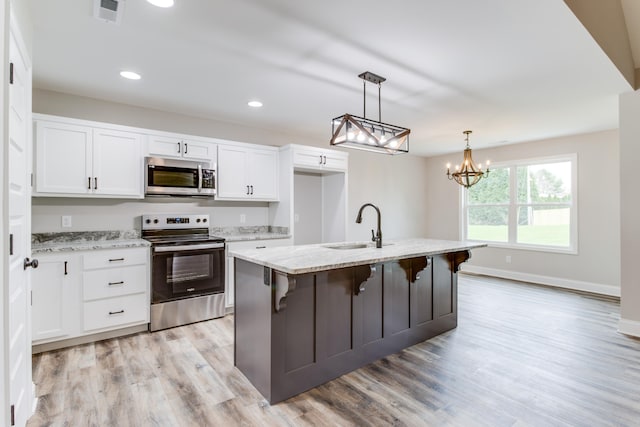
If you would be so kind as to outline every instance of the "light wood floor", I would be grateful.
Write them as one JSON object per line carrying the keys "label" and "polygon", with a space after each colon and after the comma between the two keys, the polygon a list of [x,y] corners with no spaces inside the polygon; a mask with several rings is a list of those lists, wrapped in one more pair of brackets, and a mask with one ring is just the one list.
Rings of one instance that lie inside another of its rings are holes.
{"label": "light wood floor", "polygon": [[33,376],[39,398],[36,412],[28,426],[153,426],[316,425],[551,426],[640,426],[640,341],[615,332],[620,311],[617,300],[520,283],[470,276],[459,276],[459,325],[455,330],[381,360],[282,403],[270,406],[233,365],[233,316],[153,333],[145,333],[33,356]]}

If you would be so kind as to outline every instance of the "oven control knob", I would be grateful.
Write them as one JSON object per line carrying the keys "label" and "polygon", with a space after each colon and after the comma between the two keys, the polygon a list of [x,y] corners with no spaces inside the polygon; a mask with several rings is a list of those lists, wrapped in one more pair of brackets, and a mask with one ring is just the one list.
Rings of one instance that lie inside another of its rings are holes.
{"label": "oven control knob", "polygon": [[197,223],[200,223],[201,221],[200,217],[199,219],[198,217],[196,220]]}
{"label": "oven control knob", "polygon": [[160,221],[156,218],[156,219],[153,220],[153,223],[156,224]]}
{"label": "oven control knob", "polygon": [[151,220],[147,218],[145,221],[146,224],[150,224],[151,222]]}
{"label": "oven control knob", "polygon": [[207,221],[207,219],[205,218],[201,220],[204,222],[202,223],[206,223]]}

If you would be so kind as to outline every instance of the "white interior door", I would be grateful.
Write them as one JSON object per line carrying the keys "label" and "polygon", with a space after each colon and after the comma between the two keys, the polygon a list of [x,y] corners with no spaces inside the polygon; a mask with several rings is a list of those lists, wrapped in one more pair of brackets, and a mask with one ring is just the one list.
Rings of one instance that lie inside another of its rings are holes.
{"label": "white interior door", "polygon": [[7,185],[8,195],[9,260],[8,264],[9,270],[8,296],[9,300],[8,350],[9,362],[9,398],[12,425],[24,426],[32,411],[33,396],[31,372],[30,277],[30,268],[24,268],[25,261],[30,255],[30,220],[31,200],[30,178],[31,134],[30,130],[31,116],[31,73],[28,59],[24,54],[23,45],[12,20],[9,44],[10,72],[9,99],[9,117],[7,157],[9,168]]}

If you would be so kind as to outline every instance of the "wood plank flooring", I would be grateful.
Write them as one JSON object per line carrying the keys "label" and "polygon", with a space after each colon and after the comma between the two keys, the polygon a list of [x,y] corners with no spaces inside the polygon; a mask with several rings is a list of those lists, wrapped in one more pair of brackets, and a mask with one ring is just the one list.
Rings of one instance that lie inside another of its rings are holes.
{"label": "wood plank flooring", "polygon": [[36,412],[27,426],[345,426],[349,425],[366,426],[640,426],[640,341],[618,333],[619,303],[614,299],[483,277],[461,275],[459,279],[459,325],[455,330],[395,354],[279,404],[270,406],[233,365],[233,316],[152,333],[146,333],[34,355],[33,376],[39,398]]}

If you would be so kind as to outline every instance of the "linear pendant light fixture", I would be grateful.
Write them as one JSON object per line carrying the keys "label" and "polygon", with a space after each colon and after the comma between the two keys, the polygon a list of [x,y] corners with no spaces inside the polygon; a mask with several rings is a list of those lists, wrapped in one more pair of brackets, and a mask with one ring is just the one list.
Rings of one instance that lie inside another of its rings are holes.
{"label": "linear pendant light fixture", "polygon": [[462,133],[465,134],[466,147],[463,156],[463,161],[461,165],[456,165],[456,171],[452,173],[450,171],[451,164],[447,163],[447,176],[449,180],[455,180],[460,185],[466,188],[470,187],[477,183],[482,178],[487,177],[490,171],[489,168],[489,161],[486,162],[487,168],[483,173],[482,168],[482,164],[476,165],[472,158],[472,151],[469,145],[469,136],[472,132],[471,130],[467,130]]}
{"label": "linear pendant light fixture", "polygon": [[[381,101],[380,97],[381,83],[387,79],[367,71],[357,76],[363,79],[363,101],[364,106],[363,117],[345,114],[332,120],[332,137],[329,145],[340,146],[392,155],[409,152],[409,139],[410,129],[381,122]],[[379,117],[378,121],[366,118],[366,82],[370,82],[378,85],[378,101]]]}

